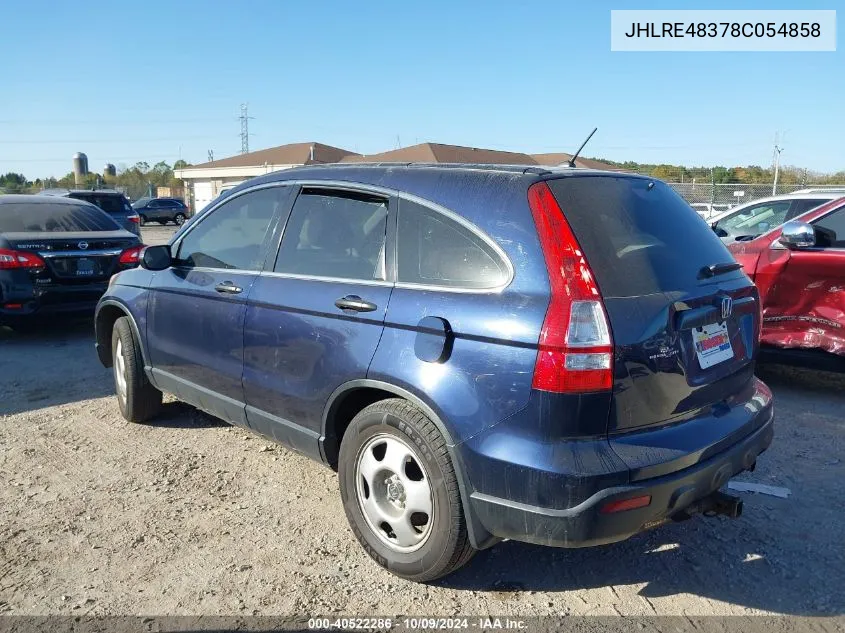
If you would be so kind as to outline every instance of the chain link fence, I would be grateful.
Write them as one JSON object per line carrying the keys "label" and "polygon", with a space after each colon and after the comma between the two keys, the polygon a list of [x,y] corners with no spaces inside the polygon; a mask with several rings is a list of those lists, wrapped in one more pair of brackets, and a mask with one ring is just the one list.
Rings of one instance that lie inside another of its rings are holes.
{"label": "chain link fence", "polygon": [[704,183],[668,183],[674,190],[706,218],[729,209],[735,206],[775,195],[783,195],[806,190],[840,192],[845,198],[845,185],[803,185],[797,184],[779,185],[773,190],[772,184],[752,184],[730,183],[726,184]]}

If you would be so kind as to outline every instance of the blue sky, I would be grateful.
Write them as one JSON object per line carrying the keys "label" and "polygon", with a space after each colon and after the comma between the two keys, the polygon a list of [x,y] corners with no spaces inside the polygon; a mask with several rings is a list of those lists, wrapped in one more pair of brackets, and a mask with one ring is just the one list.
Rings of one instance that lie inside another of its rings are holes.
{"label": "blue sky", "polygon": [[69,173],[74,151],[86,152],[91,170],[101,171],[106,161],[121,164],[182,158],[194,163],[205,162],[209,148],[219,158],[240,152],[239,104],[249,102],[251,150],[297,141],[317,141],[367,153],[428,141],[530,152],[573,151],[595,125],[600,128],[583,155],[625,160],[710,165],[770,164],[775,132],[784,132],[782,162],[822,171],[845,170],[845,52],[830,53],[610,53],[610,8],[699,8],[836,9],[838,1],[697,2],[461,2],[433,0],[422,2],[336,2],[277,0],[79,3],[29,0],[5,11],[0,27],[0,54],[5,72],[0,85],[0,172],[19,171],[31,178]]}

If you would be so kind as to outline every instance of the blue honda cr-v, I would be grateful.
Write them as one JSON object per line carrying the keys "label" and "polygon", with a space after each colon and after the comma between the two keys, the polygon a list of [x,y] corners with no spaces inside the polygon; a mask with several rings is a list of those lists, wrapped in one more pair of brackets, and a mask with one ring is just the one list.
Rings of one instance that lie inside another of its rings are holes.
{"label": "blue honda cr-v", "polygon": [[98,357],[114,371],[120,411],[128,421],[141,422],[156,414],[164,390],[230,423],[250,429],[337,469],[345,510],[356,537],[377,562],[400,576],[425,582],[465,565],[475,551],[506,538],[566,548],[620,541],[648,527],[701,512],[739,515],[741,503],[718,491],[735,473],[752,468],[773,437],[772,393],[753,375],[761,320],[757,291],[710,228],[667,185],[649,178],[588,170],[468,165],[329,165],[290,169],[251,180],[218,199],[164,245],[145,249],[141,268],[116,274],[96,313]]}

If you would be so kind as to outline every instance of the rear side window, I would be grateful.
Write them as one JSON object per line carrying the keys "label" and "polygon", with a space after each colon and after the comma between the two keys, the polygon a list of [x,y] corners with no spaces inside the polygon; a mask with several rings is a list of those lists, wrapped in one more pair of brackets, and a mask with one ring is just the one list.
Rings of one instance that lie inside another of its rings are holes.
{"label": "rear side window", "polygon": [[502,258],[484,239],[469,228],[442,213],[417,203],[401,199],[398,221],[398,282],[464,289],[491,289],[500,287],[507,282],[509,276],[508,267]]}
{"label": "rear side window", "polygon": [[819,220],[814,222],[814,226],[817,230],[817,246],[825,248],[845,248],[845,207],[833,212]]}
{"label": "rear side window", "polygon": [[608,176],[575,176],[547,181],[584,251],[604,297],[626,297],[688,289],[697,285],[699,272],[704,266],[731,262],[733,258],[718,238],[681,197],[665,184],[640,178]]}
{"label": "rear side window", "polygon": [[321,277],[368,280],[384,279],[384,255],[388,201],[381,197],[350,192],[305,189],[297,198],[284,234],[275,267],[275,272]]}
{"label": "rear side window", "polygon": [[121,229],[113,220],[100,210],[80,204],[21,203],[0,204],[0,232],[61,232],[116,231]]}
{"label": "rear side window", "polygon": [[789,213],[788,219],[792,219],[802,214],[827,202],[827,200],[807,199],[795,200]]}

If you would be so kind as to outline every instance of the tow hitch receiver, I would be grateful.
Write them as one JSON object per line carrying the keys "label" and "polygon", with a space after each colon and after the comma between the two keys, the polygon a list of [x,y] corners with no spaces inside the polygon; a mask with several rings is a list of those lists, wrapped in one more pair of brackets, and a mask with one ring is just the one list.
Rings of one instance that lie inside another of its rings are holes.
{"label": "tow hitch receiver", "polygon": [[737,518],[741,516],[743,508],[743,501],[738,497],[721,492],[717,490],[709,495],[692,504],[677,515],[672,517],[675,521],[688,519],[694,514],[699,513],[709,517],[720,515],[726,516],[730,518]]}

